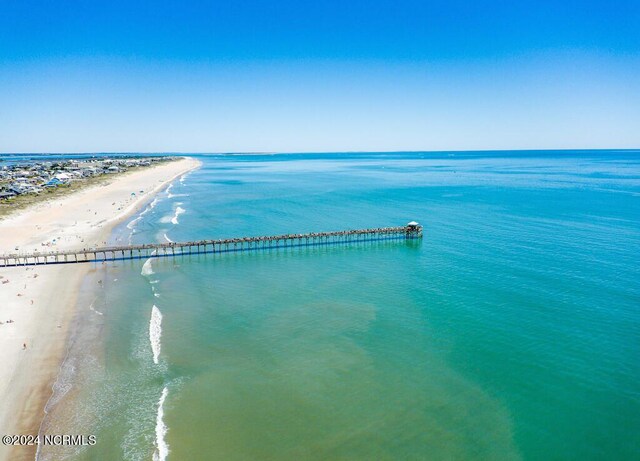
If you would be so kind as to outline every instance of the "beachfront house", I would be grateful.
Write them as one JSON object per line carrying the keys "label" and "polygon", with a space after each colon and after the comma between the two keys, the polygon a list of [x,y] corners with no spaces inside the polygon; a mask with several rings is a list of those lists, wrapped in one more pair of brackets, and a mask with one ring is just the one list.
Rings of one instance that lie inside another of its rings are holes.
{"label": "beachfront house", "polygon": [[94,176],[99,174],[99,172],[97,168],[93,167],[86,167],[81,170],[82,172],[83,177],[89,177]]}
{"label": "beachfront house", "polygon": [[62,180],[56,177],[54,177],[44,184],[45,187],[56,187],[63,184]]}
{"label": "beachfront house", "polygon": [[10,190],[6,190],[8,191],[0,191],[0,200],[6,200],[12,198],[16,196],[16,193]]}
{"label": "beachfront house", "polygon": [[68,173],[57,173],[54,177],[54,179],[58,179],[59,180],[64,184],[68,183],[71,179],[72,178],[70,174]]}
{"label": "beachfront house", "polygon": [[11,184],[9,190],[10,190],[16,193],[16,195],[27,193],[27,192],[29,185],[28,183],[21,181],[17,181],[12,183]]}
{"label": "beachfront house", "polygon": [[18,181],[20,182],[15,182],[10,185],[9,191],[13,191],[16,195],[27,194],[37,194],[43,190],[35,185],[28,182],[22,181]]}

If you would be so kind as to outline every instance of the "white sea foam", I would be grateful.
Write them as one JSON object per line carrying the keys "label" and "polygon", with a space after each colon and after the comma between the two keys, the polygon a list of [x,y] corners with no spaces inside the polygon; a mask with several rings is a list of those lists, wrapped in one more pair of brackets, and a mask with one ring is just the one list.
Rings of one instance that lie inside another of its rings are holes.
{"label": "white sea foam", "polygon": [[141,272],[141,275],[146,276],[148,276],[154,274],[154,272],[152,266],[152,258],[148,258],[143,265]]}
{"label": "white sea foam", "polygon": [[156,197],[145,209],[144,211],[140,213],[140,216],[143,216],[154,208],[158,202],[158,198]]}
{"label": "white sea foam", "polygon": [[172,198],[178,196],[183,196],[186,194],[172,194],[171,191],[174,186],[173,182],[172,184],[170,184],[166,190],[167,198]]}
{"label": "white sea foam", "polygon": [[94,304],[95,300],[90,304],[89,309],[99,315],[103,315],[103,313],[99,311],[94,308]]}
{"label": "white sea foam", "polygon": [[163,406],[168,392],[168,388],[164,387],[160,398],[158,402],[158,407],[155,432],[156,432],[156,439],[155,441],[156,449],[153,454],[153,461],[165,461],[169,452],[169,447],[165,440],[165,438],[167,431],[167,427],[163,421],[164,411]]}
{"label": "white sea foam", "polygon": [[166,233],[164,233],[164,237],[168,243],[172,243],[174,242],[170,239],[169,238]]}
{"label": "white sea foam", "polygon": [[162,321],[162,315],[160,311],[157,306],[153,305],[151,315],[149,329],[149,336],[151,347],[153,354],[153,360],[155,364],[158,364],[158,360],[161,349],[161,337],[162,329],[161,325]]}
{"label": "white sea foam", "polygon": [[171,219],[171,223],[175,225],[179,224],[178,217],[186,211],[187,210],[185,210],[179,206],[178,206],[175,211],[174,217]]}
{"label": "white sea foam", "polygon": [[134,229],[135,226],[137,222],[139,222],[142,218],[142,216],[139,216],[128,223],[126,227],[131,230]]}

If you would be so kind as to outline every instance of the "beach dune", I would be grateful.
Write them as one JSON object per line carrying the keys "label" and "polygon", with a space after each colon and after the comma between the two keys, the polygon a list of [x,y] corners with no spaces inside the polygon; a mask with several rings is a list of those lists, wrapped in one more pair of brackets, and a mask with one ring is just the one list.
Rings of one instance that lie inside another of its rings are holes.
{"label": "beach dune", "polygon": [[[0,402],[0,435],[15,434],[36,435],[43,416],[44,405],[51,394],[51,388],[64,355],[69,323],[76,305],[76,296],[83,278],[89,269],[89,265],[77,265],[0,268]],[[39,203],[10,215],[0,221],[0,253],[80,249],[103,245],[115,225],[135,213],[173,180],[201,164],[191,157],[169,162],[110,178],[108,183],[81,189],[67,196]],[[0,460],[34,459],[35,447],[8,447],[0,444]]]}

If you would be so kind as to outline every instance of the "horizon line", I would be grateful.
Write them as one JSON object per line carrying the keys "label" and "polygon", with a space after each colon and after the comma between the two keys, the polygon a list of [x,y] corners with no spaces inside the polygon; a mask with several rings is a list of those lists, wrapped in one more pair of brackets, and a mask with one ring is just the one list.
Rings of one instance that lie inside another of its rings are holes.
{"label": "horizon line", "polygon": [[503,152],[557,152],[586,151],[640,151],[640,147],[634,148],[541,148],[519,149],[481,149],[425,150],[351,150],[311,151],[200,151],[82,151],[67,152],[55,151],[7,152],[0,152],[0,155],[94,155],[125,154],[162,155],[285,155],[300,154],[304,155],[323,154],[356,154],[379,153],[458,153]]}

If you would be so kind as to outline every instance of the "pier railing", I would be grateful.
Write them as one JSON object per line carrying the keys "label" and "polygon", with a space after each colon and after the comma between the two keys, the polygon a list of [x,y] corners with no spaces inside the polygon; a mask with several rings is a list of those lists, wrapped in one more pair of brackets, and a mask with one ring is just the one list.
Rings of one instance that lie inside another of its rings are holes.
{"label": "pier railing", "polygon": [[415,222],[405,226],[297,234],[287,234],[270,236],[244,237],[225,239],[131,245],[88,248],[77,250],[8,254],[0,255],[0,267],[98,262],[181,256],[185,255],[250,251],[284,248],[352,243],[399,239],[418,239],[422,237],[423,228]]}

